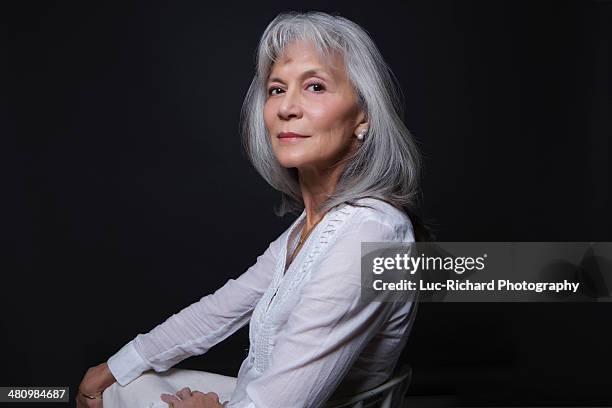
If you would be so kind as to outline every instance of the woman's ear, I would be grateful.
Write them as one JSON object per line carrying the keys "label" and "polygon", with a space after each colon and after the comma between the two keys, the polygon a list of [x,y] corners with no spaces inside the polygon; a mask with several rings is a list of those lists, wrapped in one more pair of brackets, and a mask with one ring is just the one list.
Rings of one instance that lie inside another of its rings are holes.
{"label": "woman's ear", "polygon": [[364,110],[365,109],[360,109],[357,118],[357,125],[355,129],[354,133],[358,140],[362,141],[369,128],[369,124],[367,120],[367,116]]}
{"label": "woman's ear", "polygon": [[362,108],[360,108],[357,117],[357,121],[356,123],[361,125],[366,124],[367,126],[367,122],[368,120],[367,115],[364,109]]}

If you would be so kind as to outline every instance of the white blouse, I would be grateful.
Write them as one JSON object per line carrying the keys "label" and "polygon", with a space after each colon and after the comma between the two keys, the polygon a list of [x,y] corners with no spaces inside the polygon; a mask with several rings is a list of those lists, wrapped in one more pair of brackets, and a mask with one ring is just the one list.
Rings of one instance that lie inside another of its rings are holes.
{"label": "white blouse", "polygon": [[161,373],[188,357],[202,354],[250,322],[249,332],[250,346],[248,355],[240,367],[234,392],[226,407],[231,408],[263,408],[320,407],[331,397],[350,395],[375,387],[388,379],[395,367],[415,316],[416,302],[360,302],[361,284],[361,242],[414,242],[413,229],[409,217],[386,202],[371,198],[357,200],[358,206],[344,204],[329,211],[314,229],[293,261],[285,271],[288,249],[293,248],[305,221],[305,211],[268,248],[247,271],[236,279],[229,279],[225,285],[175,314],[146,334],[139,334],[108,360],[110,370],[120,385],[125,386],[150,368]]}

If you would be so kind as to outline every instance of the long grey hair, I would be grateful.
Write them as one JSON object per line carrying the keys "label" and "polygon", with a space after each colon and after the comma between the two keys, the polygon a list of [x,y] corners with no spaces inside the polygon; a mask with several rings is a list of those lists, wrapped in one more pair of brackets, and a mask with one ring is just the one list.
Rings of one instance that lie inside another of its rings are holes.
{"label": "long grey hair", "polygon": [[396,78],[384,60],[377,47],[366,31],[358,25],[346,18],[321,12],[285,12],[278,15],[266,28],[260,40],[256,54],[256,73],[245,98],[241,114],[241,128],[245,150],[250,161],[267,182],[282,193],[282,200],[276,212],[280,217],[288,212],[302,211],[304,205],[300,191],[297,169],[282,167],[274,155],[263,117],[264,104],[267,98],[267,83],[273,64],[281,57],[285,47],[297,41],[305,40],[311,42],[324,61],[330,61],[330,53],[337,53],[342,57],[349,79],[357,94],[359,107],[363,109],[368,123],[368,131],[362,143],[347,161],[333,194],[320,206],[319,211],[326,211],[342,203],[354,204],[358,198],[372,197],[384,200],[409,214],[415,227],[415,235],[419,235],[416,227],[424,227],[416,213],[420,196],[420,183],[422,162],[415,141],[403,122],[403,104],[401,91]]}

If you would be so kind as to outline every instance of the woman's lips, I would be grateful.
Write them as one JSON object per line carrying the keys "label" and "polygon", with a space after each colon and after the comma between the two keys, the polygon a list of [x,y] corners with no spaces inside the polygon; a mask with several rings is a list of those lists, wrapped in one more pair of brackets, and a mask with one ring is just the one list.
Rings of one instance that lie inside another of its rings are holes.
{"label": "woman's lips", "polygon": [[302,139],[310,137],[309,136],[296,133],[292,132],[280,132],[278,136],[279,139],[284,140],[290,141],[293,140],[297,140]]}

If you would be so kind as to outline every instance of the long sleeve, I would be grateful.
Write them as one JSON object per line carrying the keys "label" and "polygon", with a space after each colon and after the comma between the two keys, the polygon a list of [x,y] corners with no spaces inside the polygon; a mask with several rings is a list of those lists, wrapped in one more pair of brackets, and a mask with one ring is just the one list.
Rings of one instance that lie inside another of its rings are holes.
{"label": "long sleeve", "polygon": [[205,353],[213,346],[223,340],[248,323],[255,305],[270,284],[283,240],[284,233],[272,243],[263,254],[258,257],[256,263],[236,279],[229,279],[225,285],[175,314],[146,334],[139,334],[116,353],[107,362],[110,370],[120,385],[124,386],[138,377],[146,370],[153,369],[158,372],[164,371],[188,357]]}
{"label": "long sleeve", "polygon": [[313,269],[311,279],[304,285],[300,300],[290,315],[286,324],[276,340],[270,364],[262,374],[246,386],[245,398],[239,401],[230,401],[227,407],[238,408],[303,408],[320,407],[331,396],[364,348],[391,315],[393,302],[360,302],[361,284],[361,242],[377,242],[398,240],[397,235],[392,227],[376,220],[368,219],[361,221],[344,234]]}

